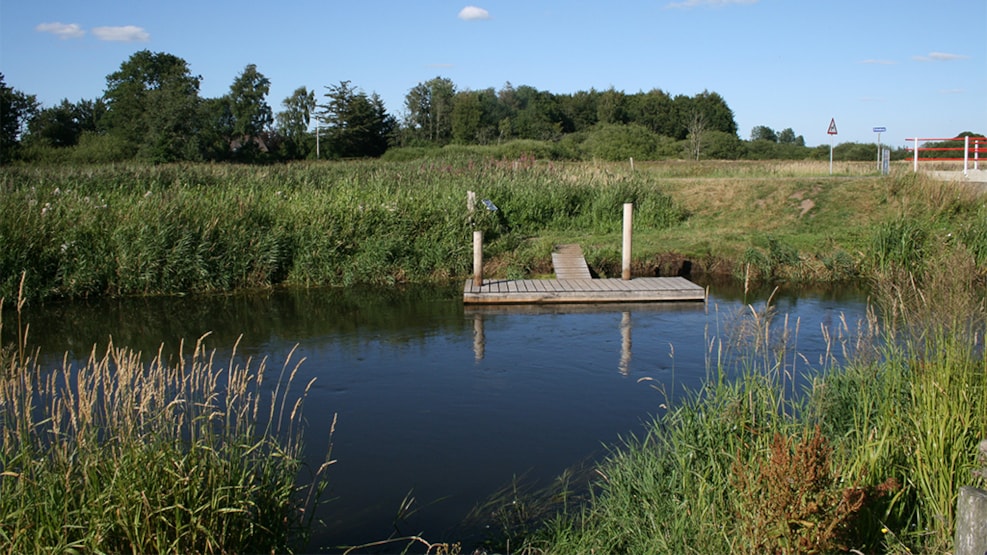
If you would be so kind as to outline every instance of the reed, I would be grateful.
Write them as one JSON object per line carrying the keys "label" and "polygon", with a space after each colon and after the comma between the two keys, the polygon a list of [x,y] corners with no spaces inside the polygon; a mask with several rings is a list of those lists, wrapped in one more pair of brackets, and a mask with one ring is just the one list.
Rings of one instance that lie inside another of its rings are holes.
{"label": "reed", "polygon": [[807,552],[950,552],[959,486],[984,484],[977,473],[976,446],[987,434],[987,356],[982,342],[987,323],[982,290],[977,284],[974,256],[959,245],[931,257],[921,275],[887,272],[875,289],[875,303],[867,321],[855,325],[842,320],[835,330],[823,330],[828,354],[813,364],[798,354],[799,325],[774,313],[769,305],[732,318],[717,314],[715,330],[707,342],[709,375],[704,386],[673,405],[666,400],[646,436],[627,440],[599,467],[597,479],[591,482],[592,499],[581,509],[553,518],[523,544],[530,553],[606,552],[611,553],[672,552],[802,553]]}
{"label": "reed", "polygon": [[300,387],[293,383],[298,364],[287,357],[278,377],[270,378],[266,361],[237,363],[235,353],[224,369],[200,339],[190,352],[182,351],[175,364],[166,363],[161,352],[146,364],[141,354],[109,344],[102,354],[95,347],[83,367],[40,368],[36,355],[4,355],[0,383],[0,541],[10,553],[91,552],[184,552],[211,553],[288,551],[303,545],[312,524],[313,509],[327,483],[328,455],[319,469],[304,469],[302,464],[303,432],[301,409],[311,383]]}
{"label": "reed", "polygon": [[[13,299],[17,277],[26,269],[33,298],[203,292],[272,286],[277,284],[328,285],[446,280],[468,274],[471,262],[468,239],[473,228],[483,229],[490,244],[486,250],[492,258],[511,252],[522,241],[549,228],[604,235],[618,229],[621,203],[632,200],[640,205],[640,225],[655,229],[667,228],[681,219],[681,213],[651,177],[590,171],[521,158],[509,161],[454,158],[439,161],[363,162],[262,167],[189,165],[183,166],[119,166],[39,168],[4,168],[0,174],[0,238],[6,247],[0,254],[0,295]],[[500,210],[466,214],[467,189],[495,202]]]}

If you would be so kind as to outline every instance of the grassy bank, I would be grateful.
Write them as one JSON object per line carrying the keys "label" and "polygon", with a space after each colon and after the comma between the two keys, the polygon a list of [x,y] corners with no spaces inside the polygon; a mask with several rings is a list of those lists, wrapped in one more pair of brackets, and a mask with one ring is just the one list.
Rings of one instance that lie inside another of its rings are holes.
{"label": "grassy bank", "polygon": [[[844,322],[839,332],[827,338],[830,352],[849,355],[849,363],[835,364],[836,357],[814,363],[799,356],[798,337],[810,332],[776,314],[769,303],[747,313],[730,337],[709,337],[710,380],[684,401],[663,407],[646,436],[630,439],[599,466],[584,504],[570,504],[535,532],[510,539],[518,553],[831,553],[942,553],[952,551],[959,486],[986,484],[975,471],[987,465],[987,459],[978,459],[977,444],[987,436],[987,359],[984,348],[985,317],[983,288],[972,281],[973,259],[965,249],[953,247],[935,256],[937,264],[919,274],[885,273],[874,290],[882,313],[863,323]],[[723,367],[729,350],[739,355],[738,369]],[[720,377],[737,371],[741,377],[730,382]],[[805,386],[793,385],[801,377]]]}
{"label": "grassy bank", "polygon": [[[509,277],[550,274],[550,249],[557,242],[580,242],[593,270],[604,277],[619,272],[621,204],[635,202],[634,273],[640,276],[688,271],[760,280],[830,281],[869,275],[892,257],[919,257],[949,241],[966,244],[977,256],[978,271],[987,253],[987,230],[979,197],[955,184],[944,184],[907,173],[874,178],[870,164],[840,164],[832,177],[823,163],[733,163],[562,164],[523,158],[505,161],[462,158],[435,161],[383,162],[377,161],[271,166],[115,166],[0,169],[0,296],[12,300],[21,273],[27,271],[27,290],[35,298],[192,293],[274,286],[441,281],[466,277],[471,270],[470,233],[474,226],[485,231],[486,276]],[[495,213],[482,208],[471,217],[466,211],[466,192],[471,190],[499,207]]]}
{"label": "grassy bank", "polygon": [[19,342],[0,351],[0,546],[8,553],[54,553],[103,552],[114,553],[241,553],[286,552],[304,545],[311,526],[313,508],[325,486],[328,459],[321,469],[303,468],[301,405],[308,390],[292,386],[294,371],[289,359],[276,378],[266,377],[266,361],[224,367],[199,343],[170,363],[160,353],[149,362],[139,353],[110,344],[101,354],[95,347],[87,363],[79,368],[41,369],[27,347],[27,326],[18,325]]}

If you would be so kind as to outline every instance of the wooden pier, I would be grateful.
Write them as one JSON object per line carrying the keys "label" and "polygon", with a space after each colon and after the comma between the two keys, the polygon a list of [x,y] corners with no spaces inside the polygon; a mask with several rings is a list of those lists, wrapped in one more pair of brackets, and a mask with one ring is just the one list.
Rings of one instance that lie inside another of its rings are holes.
{"label": "wooden pier", "polygon": [[631,226],[631,206],[628,202],[624,207],[623,267],[621,279],[593,279],[579,244],[568,244],[556,246],[551,255],[557,279],[489,280],[482,277],[482,231],[474,231],[473,239],[474,251],[474,277],[464,284],[464,304],[539,304],[562,303],[634,303],[668,301],[706,301],[706,290],[682,277],[641,277],[632,279],[630,274]]}
{"label": "wooden pier", "polygon": [[551,303],[602,303],[625,302],[694,301],[705,301],[706,293],[704,288],[681,277],[640,277],[628,280],[618,279],[536,279],[512,280],[485,280],[478,286],[471,280],[467,281],[464,288],[464,304],[488,304],[505,303],[528,304]]}

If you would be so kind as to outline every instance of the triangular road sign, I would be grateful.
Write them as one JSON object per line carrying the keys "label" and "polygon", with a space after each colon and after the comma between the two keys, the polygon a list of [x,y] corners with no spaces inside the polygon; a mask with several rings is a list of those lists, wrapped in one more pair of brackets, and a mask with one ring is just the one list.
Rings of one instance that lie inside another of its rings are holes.
{"label": "triangular road sign", "polygon": [[836,135],[837,133],[837,128],[835,122],[835,118],[832,118],[828,129],[827,133],[831,135]]}

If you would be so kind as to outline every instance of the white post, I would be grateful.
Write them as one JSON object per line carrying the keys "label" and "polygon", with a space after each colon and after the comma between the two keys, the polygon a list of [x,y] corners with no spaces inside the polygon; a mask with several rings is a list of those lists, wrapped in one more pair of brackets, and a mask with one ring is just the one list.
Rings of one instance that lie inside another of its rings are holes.
{"label": "white post", "polygon": [[918,155],[919,151],[918,142],[919,140],[917,136],[914,140],[914,147],[913,149],[914,153],[913,172],[917,172],[918,168],[918,160],[919,156]]}
{"label": "white post", "polygon": [[633,203],[625,203],[623,206],[623,231],[622,254],[622,280],[631,280],[631,259],[632,237],[632,223]]}
{"label": "white post", "polygon": [[881,134],[879,131],[877,134],[877,157],[878,173],[881,174],[882,162],[881,136]]}
{"label": "white post", "polygon": [[969,142],[969,136],[964,136],[964,168],[963,170],[964,176],[968,176]]}
{"label": "white post", "polygon": [[832,175],[833,173],[833,136],[834,135],[830,134],[831,142],[830,146],[829,167],[829,174]]}
{"label": "white post", "polygon": [[473,268],[473,284],[478,287],[482,286],[483,282],[482,268],[483,264],[482,246],[483,242],[483,232],[478,230],[473,232],[473,249],[474,253]]}

